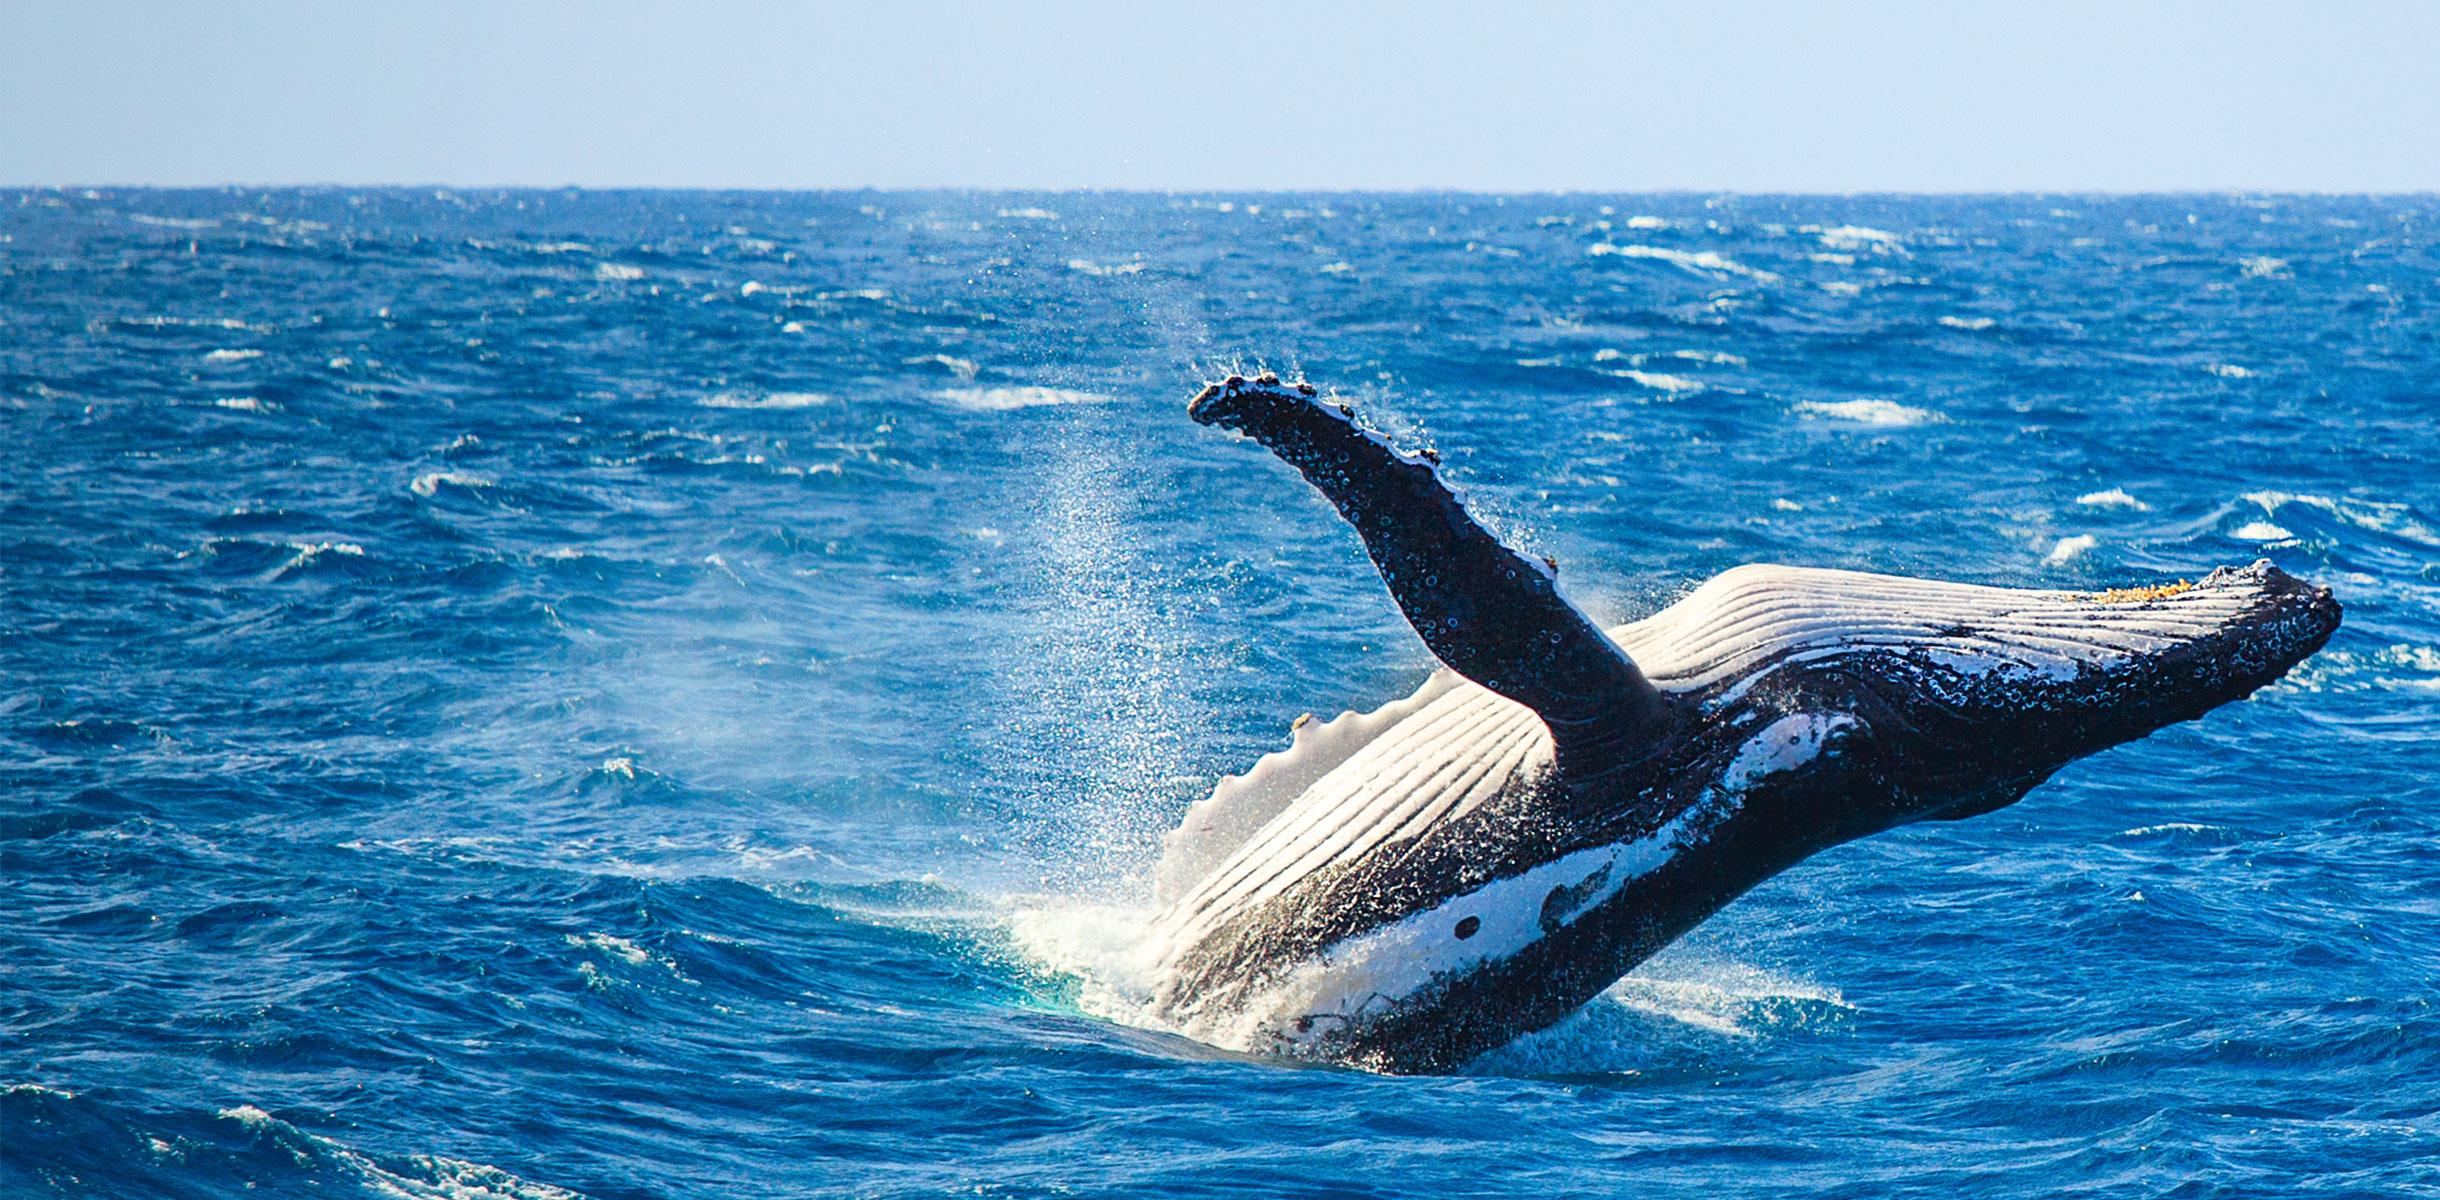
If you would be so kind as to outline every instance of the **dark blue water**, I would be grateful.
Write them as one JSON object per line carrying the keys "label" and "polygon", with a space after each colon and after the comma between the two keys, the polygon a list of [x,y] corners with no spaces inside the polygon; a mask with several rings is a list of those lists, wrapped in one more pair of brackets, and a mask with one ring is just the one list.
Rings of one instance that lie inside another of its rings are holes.
{"label": "dark blue water", "polygon": [[[2387,1196],[2440,1190],[2440,205],[2407,199],[779,195],[227,191],[0,196],[0,1192],[12,1196],[1411,1196]],[[1400,695],[1430,666],[1347,531],[1291,470],[1182,416],[1203,377],[1256,363],[1309,373],[1412,443],[1436,442],[1488,521],[1561,561],[1570,594],[1606,620],[1648,613],[1716,570],[1756,559],[2050,587],[2146,584],[2264,557],[2338,591],[2348,623],[2324,653],[2255,698],[2074,766],[2009,810],[1843,846],[1760,888],[1560,1027],[1442,1079],[1275,1067],[1128,1023],[1126,947],[1161,831],[1215,780],[1281,744],[1288,720]]]}

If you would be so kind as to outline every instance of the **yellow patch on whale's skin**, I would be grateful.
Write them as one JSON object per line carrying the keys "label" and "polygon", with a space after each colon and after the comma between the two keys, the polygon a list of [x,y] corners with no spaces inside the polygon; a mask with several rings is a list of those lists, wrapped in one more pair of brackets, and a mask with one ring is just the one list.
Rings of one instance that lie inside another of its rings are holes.
{"label": "yellow patch on whale's skin", "polygon": [[2076,598],[2104,604],[2139,603],[2160,600],[2192,590],[2195,586],[2191,581],[2181,579],[2173,583],[2134,588],[2116,588],[2094,593],[2076,593]]}

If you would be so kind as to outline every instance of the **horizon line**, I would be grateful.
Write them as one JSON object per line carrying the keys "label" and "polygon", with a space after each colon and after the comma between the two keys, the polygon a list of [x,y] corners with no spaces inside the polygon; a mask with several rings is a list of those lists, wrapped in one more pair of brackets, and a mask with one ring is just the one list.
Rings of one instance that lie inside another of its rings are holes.
{"label": "horizon line", "polygon": [[2215,185],[2145,189],[2059,187],[1946,189],[1751,189],[1732,187],[1599,188],[1589,187],[1497,189],[1463,186],[1423,185],[1400,187],[1240,187],[1063,185],[1059,186],[875,184],[796,186],[781,185],[386,182],[34,183],[0,181],[0,190],[63,193],[130,192],[361,191],[514,192],[664,192],[784,194],[923,193],[1041,195],[1233,196],[1260,195],[1559,197],[1565,196],[1772,197],[1843,198],[1884,197],[1940,197],[1945,198],[2070,196],[2112,198],[2220,196],[2377,199],[2427,197],[2440,198],[2440,187],[2403,190],[2224,186]]}

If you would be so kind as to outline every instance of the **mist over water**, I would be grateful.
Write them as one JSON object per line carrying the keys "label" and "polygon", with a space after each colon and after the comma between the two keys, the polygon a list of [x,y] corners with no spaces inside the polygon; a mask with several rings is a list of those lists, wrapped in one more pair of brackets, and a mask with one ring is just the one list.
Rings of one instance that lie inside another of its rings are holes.
{"label": "mist over water", "polygon": [[[2440,838],[2440,267],[2428,199],[452,193],[401,191],[34,192],[0,197],[0,424],[0,1194],[37,1196],[1432,1195],[2391,1195],[2440,1190]],[[1841,846],[1752,892],[1571,1019],[1444,1078],[1395,1079],[1250,1061],[1147,1024],[1138,938],[1161,836],[1215,781],[1285,743],[1290,721],[1400,697],[1433,666],[1335,513],[1264,451],[1189,423],[1182,404],[1210,375],[1265,366],[1307,374],[1409,445],[1435,444],[1485,520],[1559,563],[1570,598],[1605,622],[1648,614],[1721,568],[1758,560],[2071,589],[2151,584],[2261,557],[2337,591],[2348,621],[2328,649],[2255,698],[2073,766],[2011,809]]]}

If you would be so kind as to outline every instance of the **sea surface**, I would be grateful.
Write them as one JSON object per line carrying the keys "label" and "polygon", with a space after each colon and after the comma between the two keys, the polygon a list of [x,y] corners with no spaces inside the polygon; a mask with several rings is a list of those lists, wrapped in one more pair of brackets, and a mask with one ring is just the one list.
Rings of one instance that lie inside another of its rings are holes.
{"label": "sea surface", "polygon": [[[465,192],[422,190],[33,191],[0,195],[0,1185],[6,1197],[2285,1196],[2440,1196],[2440,199],[2217,195],[1928,197]],[[1746,896],[1563,1024],[1442,1078],[1288,1067],[1196,1044],[1143,1019],[1129,966],[1161,834],[1216,781],[1284,744],[1289,721],[1401,696],[1432,667],[1347,529],[1290,469],[1182,413],[1206,378],[1265,366],[1321,383],[1408,445],[1436,444],[1486,523],[1562,564],[1562,588],[1605,622],[1649,614],[1719,569],[1757,560],[2078,590],[2160,582],[2264,558],[2337,591],[2347,622],[2325,651],[2256,697],[2074,765],[2002,812],[1894,831],[1819,855]]]}

